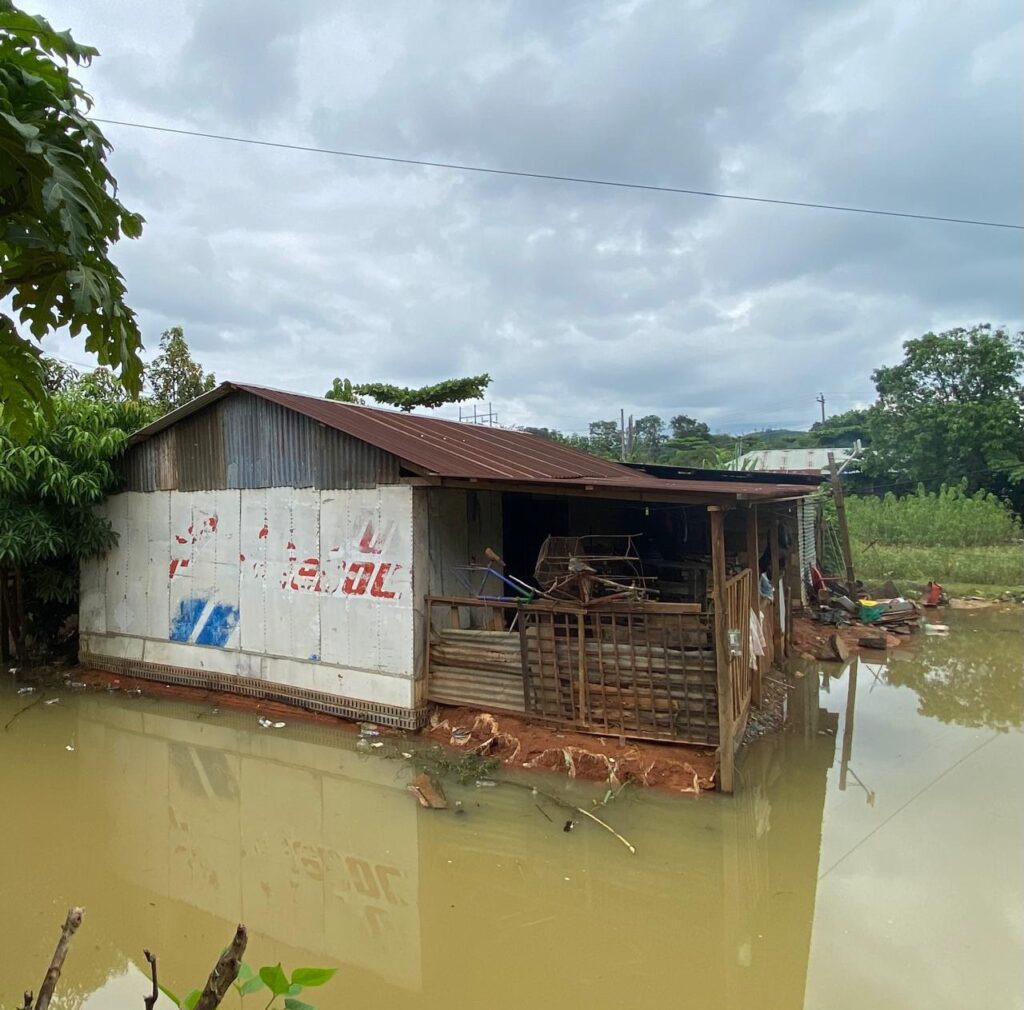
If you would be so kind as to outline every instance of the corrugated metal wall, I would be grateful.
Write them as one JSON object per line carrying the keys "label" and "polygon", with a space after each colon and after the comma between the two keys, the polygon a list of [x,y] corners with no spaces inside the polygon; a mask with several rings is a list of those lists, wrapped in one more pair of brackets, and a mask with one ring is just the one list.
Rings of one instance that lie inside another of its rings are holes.
{"label": "corrugated metal wall", "polygon": [[808,498],[797,501],[798,544],[800,561],[801,585],[801,591],[804,604],[808,602],[806,598],[806,585],[808,577],[808,570],[811,565],[817,564],[816,541],[816,526],[818,511],[817,503]]}
{"label": "corrugated metal wall", "polygon": [[244,392],[237,392],[130,449],[122,461],[126,491],[248,489],[274,487],[313,487],[319,489],[357,489],[397,483],[400,475],[397,457],[284,407]]}

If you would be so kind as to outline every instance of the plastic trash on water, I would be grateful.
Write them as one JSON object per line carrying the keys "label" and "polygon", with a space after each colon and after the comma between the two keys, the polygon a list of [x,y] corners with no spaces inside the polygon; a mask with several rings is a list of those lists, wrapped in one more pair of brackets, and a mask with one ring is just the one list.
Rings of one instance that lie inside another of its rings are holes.
{"label": "plastic trash on water", "polygon": [[282,721],[275,722],[262,716],[258,718],[258,724],[263,728],[270,728],[279,729],[285,727],[286,723]]}
{"label": "plastic trash on water", "polygon": [[380,736],[380,731],[376,724],[368,723],[359,723],[359,732],[361,737],[371,738]]}
{"label": "plastic trash on water", "polygon": [[478,788],[488,788],[497,786],[497,782],[489,779],[477,779],[474,785]]}
{"label": "plastic trash on water", "polygon": [[17,689],[17,695],[27,695],[35,693],[35,686],[25,686]]}
{"label": "plastic trash on water", "polygon": [[57,698],[45,699],[44,704],[46,706],[51,706],[59,703],[61,699]]}

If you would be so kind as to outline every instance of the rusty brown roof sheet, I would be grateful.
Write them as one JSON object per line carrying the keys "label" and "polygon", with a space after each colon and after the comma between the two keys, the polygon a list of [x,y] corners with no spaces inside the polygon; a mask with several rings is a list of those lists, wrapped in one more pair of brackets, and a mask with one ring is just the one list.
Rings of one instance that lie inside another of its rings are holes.
{"label": "rusty brown roof sheet", "polygon": [[769,498],[790,497],[808,494],[808,487],[752,482],[663,479],[526,433],[344,403],[252,385],[225,382],[210,392],[169,413],[133,435],[132,444],[157,433],[237,390],[271,401],[384,450],[426,474],[448,479],[530,484],[543,486],[582,485],[633,492],[744,495]]}

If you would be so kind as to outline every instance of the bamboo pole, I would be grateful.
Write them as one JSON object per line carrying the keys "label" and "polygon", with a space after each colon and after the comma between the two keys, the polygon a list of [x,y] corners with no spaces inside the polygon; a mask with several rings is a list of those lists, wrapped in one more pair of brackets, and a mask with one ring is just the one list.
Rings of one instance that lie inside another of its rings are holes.
{"label": "bamboo pole", "polygon": [[842,483],[835,462],[834,453],[828,452],[828,458],[832,488],[840,534],[840,544],[843,556],[848,591],[853,593],[855,585],[855,577]]}

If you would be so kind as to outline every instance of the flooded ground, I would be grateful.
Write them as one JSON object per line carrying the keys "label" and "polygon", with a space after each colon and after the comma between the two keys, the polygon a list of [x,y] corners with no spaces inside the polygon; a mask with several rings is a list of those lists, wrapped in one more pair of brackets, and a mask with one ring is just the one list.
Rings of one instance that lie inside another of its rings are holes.
{"label": "flooded ground", "polygon": [[[23,989],[38,986],[68,905],[85,904],[88,916],[72,947],[59,989],[62,1007],[139,1010],[145,988],[143,946],[158,953],[162,981],[183,992],[200,985],[239,920],[250,926],[250,962],[337,967],[333,982],[308,996],[323,1008],[583,1007],[860,1008],[1008,1008],[1024,1006],[1024,761],[1021,614],[950,611],[951,637],[922,639],[886,663],[810,668],[793,682],[789,732],[758,744],[744,756],[738,796],[685,799],[628,791],[602,812],[637,848],[636,856],[592,823],[564,832],[565,813],[519,788],[446,787],[466,812],[421,810],[404,788],[411,774],[405,763],[354,749],[355,736],[317,726],[258,727],[255,716],[111,694],[61,693],[58,705],[36,704],[0,731],[0,791],[7,815],[0,839],[0,1007],[19,1006]],[[36,699],[0,685],[0,723]],[[541,785],[586,804],[596,790],[548,777]]]}

